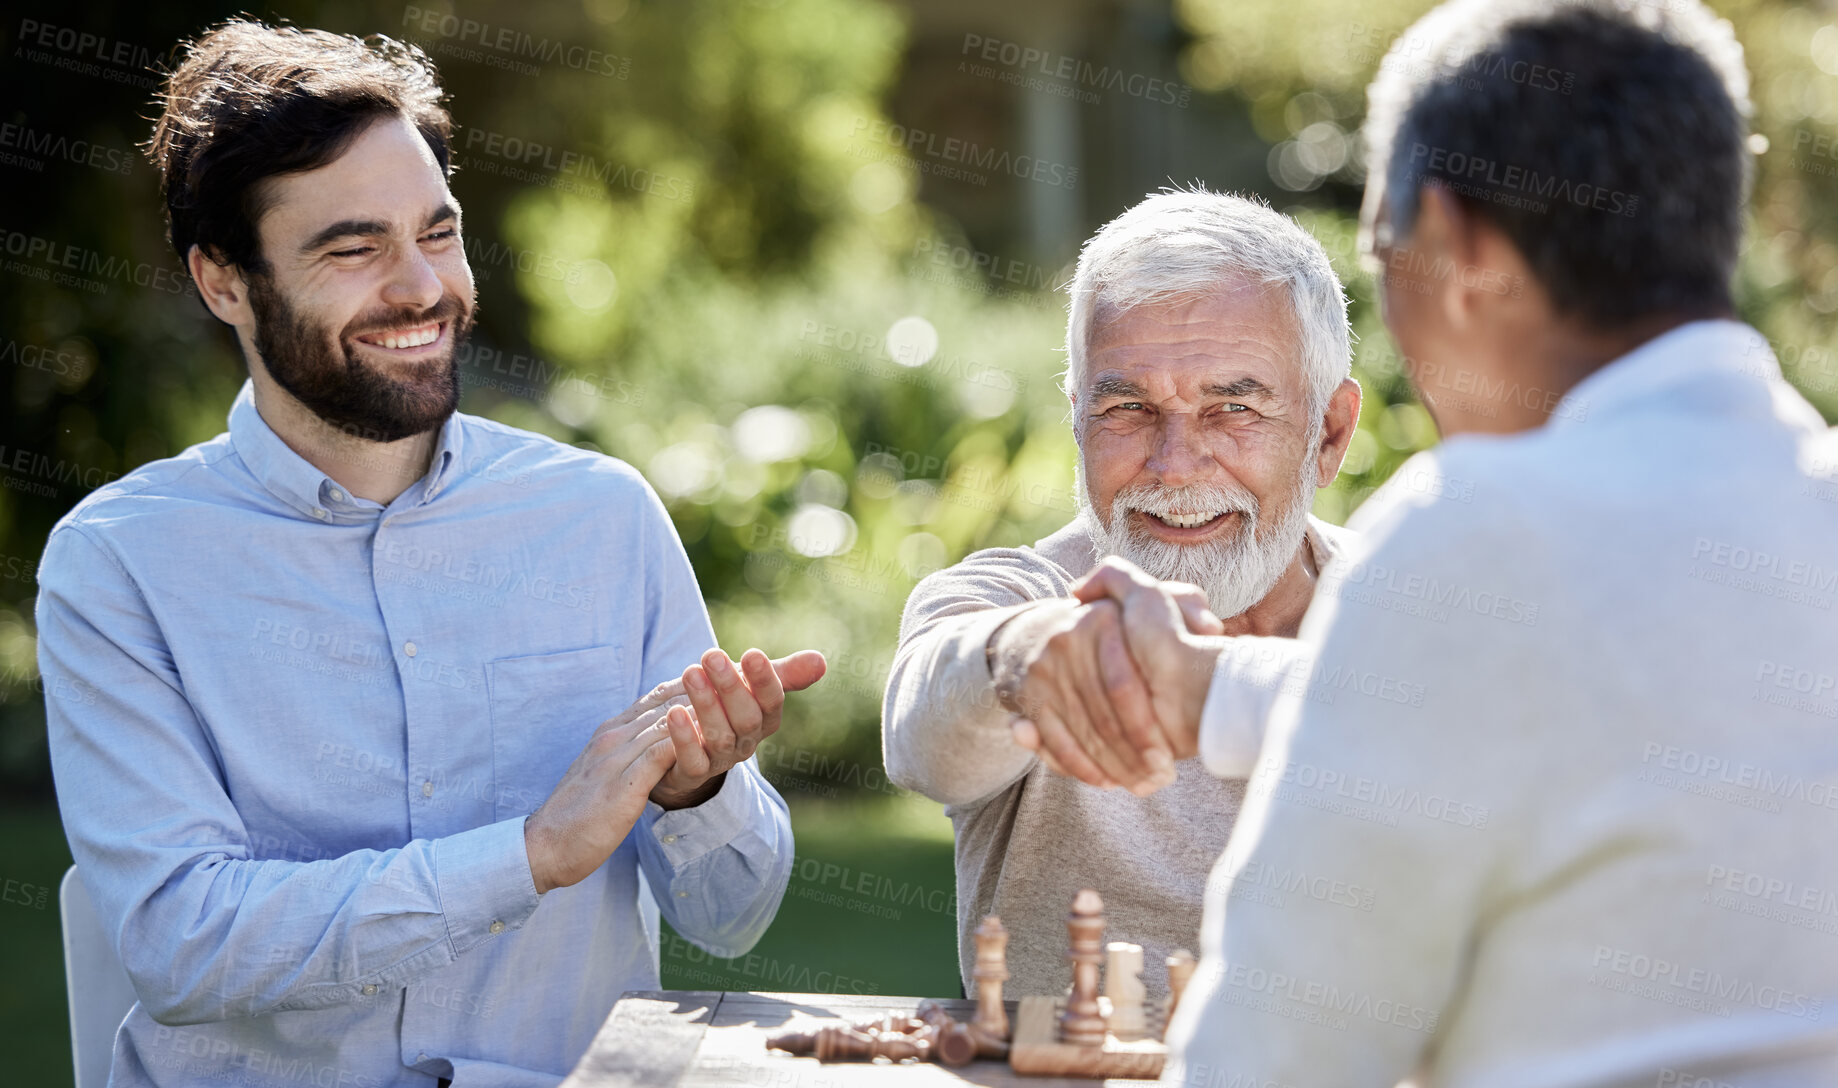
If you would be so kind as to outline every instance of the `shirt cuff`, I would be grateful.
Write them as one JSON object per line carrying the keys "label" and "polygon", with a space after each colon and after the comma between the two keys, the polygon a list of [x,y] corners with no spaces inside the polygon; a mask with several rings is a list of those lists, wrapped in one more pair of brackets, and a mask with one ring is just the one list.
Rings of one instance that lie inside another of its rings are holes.
{"label": "shirt cuff", "polygon": [[1255,768],[1268,725],[1277,702],[1288,688],[1306,686],[1311,662],[1305,644],[1293,639],[1266,637],[1236,637],[1228,640],[1216,663],[1200,719],[1199,754],[1207,771],[1220,778],[1248,778]]}
{"label": "shirt cuff", "polygon": [[434,874],[451,945],[456,956],[503,932],[520,928],[540,902],[528,861],[522,816],[436,839],[433,843]]}
{"label": "shirt cuff", "polygon": [[673,871],[677,871],[711,851],[727,845],[757,820],[765,820],[764,809],[767,803],[759,787],[759,773],[751,757],[727,771],[722,784],[714,795],[692,807],[666,810],[649,800],[646,805],[647,829]]}

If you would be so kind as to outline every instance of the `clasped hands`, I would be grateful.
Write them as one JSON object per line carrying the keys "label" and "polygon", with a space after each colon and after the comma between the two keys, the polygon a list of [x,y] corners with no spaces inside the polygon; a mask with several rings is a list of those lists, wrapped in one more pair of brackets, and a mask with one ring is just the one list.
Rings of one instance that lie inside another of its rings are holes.
{"label": "clasped hands", "polygon": [[989,645],[991,668],[998,699],[1013,715],[1010,725],[1017,743],[1036,752],[1051,770],[1103,788],[1122,786],[1144,796],[1175,781],[1174,761],[1197,755],[1200,717],[1226,627],[1208,608],[1204,593],[1195,585],[1156,581],[1128,561],[1113,556],[1072,586],[1072,599],[1043,600],[1015,614],[997,630]]}
{"label": "clasped hands", "polygon": [[693,806],[715,795],[726,772],[752,755],[758,744],[778,730],[785,693],[809,687],[822,677],[827,666],[821,653],[807,650],[773,661],[758,649],[749,649],[736,664],[718,649],[710,649],[678,678],[659,685],[619,715],[599,725],[552,793],[525,823],[525,844],[537,892],[577,883],[603,864],[634,826],[649,800],[668,810]]}

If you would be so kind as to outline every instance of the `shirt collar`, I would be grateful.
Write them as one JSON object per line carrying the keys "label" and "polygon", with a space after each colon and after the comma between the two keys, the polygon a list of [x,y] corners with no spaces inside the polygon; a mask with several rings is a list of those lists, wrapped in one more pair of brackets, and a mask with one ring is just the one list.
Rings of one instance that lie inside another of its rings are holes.
{"label": "shirt collar", "polygon": [[1735,320],[1718,319],[1688,322],[1643,343],[1590,374],[1566,393],[1551,413],[1547,426],[1558,427],[1573,425],[1627,404],[1650,399],[1656,392],[1710,372],[1724,371],[1779,381],[1781,369],[1765,337],[1749,325]]}
{"label": "shirt collar", "polygon": [[[370,518],[382,506],[350,495],[337,483],[289,447],[262,418],[254,403],[252,381],[246,380],[230,410],[228,420],[232,443],[243,462],[266,489],[311,519],[330,522],[345,518]],[[444,422],[428,473],[402,494],[413,506],[425,505],[447,489],[456,477],[464,440],[461,416],[456,412]]]}

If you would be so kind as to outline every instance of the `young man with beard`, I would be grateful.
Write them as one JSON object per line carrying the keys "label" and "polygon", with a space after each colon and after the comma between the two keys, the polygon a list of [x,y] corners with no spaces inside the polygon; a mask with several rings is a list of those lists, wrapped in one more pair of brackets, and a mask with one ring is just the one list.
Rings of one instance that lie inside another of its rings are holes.
{"label": "young man with beard", "polygon": [[[1344,295],[1322,248],[1293,221],[1249,200],[1196,191],[1155,194],[1107,225],[1084,246],[1072,285],[1066,384],[1080,455],[1082,510],[1073,522],[1031,547],[986,549],[920,582],[907,604],[884,707],[884,749],[890,780],[944,803],[955,827],[961,970],[974,965],[971,931],[988,912],[1000,913],[1008,929],[1013,993],[1055,993],[1068,983],[1063,920],[1074,892],[1087,885],[1103,891],[1111,938],[1142,944],[1150,961],[1197,942],[1206,874],[1226,842],[1245,788],[1152,745],[1090,772],[1107,785],[1147,775],[1170,786],[1152,797],[1092,787],[1055,775],[1010,733],[1011,712],[1045,704],[1104,716],[1094,727],[1146,738],[1159,735],[1149,707],[1111,709],[1096,648],[1115,610],[1080,608],[1068,588],[1106,555],[1124,556],[1164,579],[1194,583],[1232,633],[1293,634],[1311,599],[1316,573],[1340,550],[1340,531],[1309,515],[1315,490],[1335,478],[1358,418],[1359,388],[1352,380]],[[1196,630],[1221,630],[1196,595],[1188,601]],[[1145,973],[1152,993],[1166,985],[1158,972]]]}
{"label": "young man with beard", "polygon": [[794,851],[784,804],[749,757],[778,724],[783,693],[815,682],[824,664],[813,652],[774,662],[752,649],[737,666],[718,650],[686,556],[657,497],[627,465],[457,412],[457,349],[473,319],[474,295],[448,176],[450,123],[427,58],[397,43],[231,21],[197,41],[170,79],[150,148],[162,174],[171,238],[211,312],[234,330],[251,372],[223,435],[99,489],[58,524],[45,548],[37,613],[55,782],[74,858],[140,998],[117,1033],[111,1085],[190,1084],[222,1079],[374,1085],[552,1085],[573,1066],[621,991],[658,985],[658,913],[719,956],[741,955],[765,930],[784,892]]}

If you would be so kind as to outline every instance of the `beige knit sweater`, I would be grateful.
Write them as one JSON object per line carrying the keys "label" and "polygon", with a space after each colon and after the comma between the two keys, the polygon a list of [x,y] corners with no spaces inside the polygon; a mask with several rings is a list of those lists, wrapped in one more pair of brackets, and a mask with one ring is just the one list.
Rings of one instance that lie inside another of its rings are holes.
{"label": "beige knit sweater", "polygon": [[[1176,783],[1143,799],[1121,789],[1102,791],[1052,773],[1030,752],[1013,743],[1008,713],[996,700],[984,650],[990,635],[1003,620],[1032,601],[1069,595],[1069,586],[1097,563],[1089,538],[1075,522],[1030,547],[986,549],[922,580],[908,600],[884,704],[883,745],[889,780],[942,802],[955,830],[960,970],[971,993],[972,931],[986,914],[999,913],[1010,934],[1008,996],[1061,993],[1070,984],[1065,919],[1072,897],[1082,886],[1098,889],[1106,906],[1107,939],[1137,942],[1146,950],[1143,980],[1152,996],[1166,993],[1165,957],[1179,947],[1197,951],[1203,894],[1209,871],[1223,850],[1244,793],[1245,781],[1213,778],[1196,758],[1179,763]],[[1311,517],[1307,537],[1319,568],[1335,554],[1345,531]]]}

